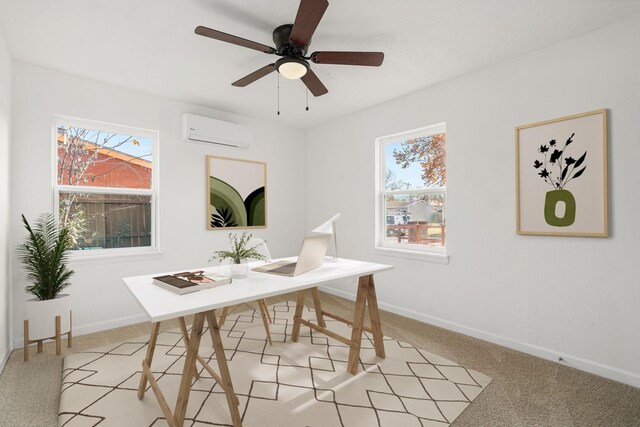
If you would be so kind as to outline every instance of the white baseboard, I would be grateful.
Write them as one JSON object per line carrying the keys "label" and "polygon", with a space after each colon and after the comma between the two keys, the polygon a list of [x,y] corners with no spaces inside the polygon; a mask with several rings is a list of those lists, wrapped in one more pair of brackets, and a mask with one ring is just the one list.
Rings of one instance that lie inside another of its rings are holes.
{"label": "white baseboard", "polygon": [[11,353],[12,353],[12,349],[8,347],[4,354],[0,356],[0,374],[2,373],[8,359]]}
{"label": "white baseboard", "polygon": [[[378,301],[379,308],[412,319],[486,341],[495,344],[568,366],[586,372],[640,388],[640,375],[628,371],[622,370],[583,358],[562,354],[554,350],[505,338],[494,334],[455,323],[398,306]],[[319,288],[325,292],[354,301],[356,294],[325,286]]]}
{"label": "white baseboard", "polygon": [[[102,322],[98,322],[86,325],[81,325],[79,326],[73,325],[73,336],[75,337],[120,327],[143,322],[149,319],[143,314],[136,315],[114,319]],[[14,339],[14,348],[19,349],[24,348],[24,337]]]}

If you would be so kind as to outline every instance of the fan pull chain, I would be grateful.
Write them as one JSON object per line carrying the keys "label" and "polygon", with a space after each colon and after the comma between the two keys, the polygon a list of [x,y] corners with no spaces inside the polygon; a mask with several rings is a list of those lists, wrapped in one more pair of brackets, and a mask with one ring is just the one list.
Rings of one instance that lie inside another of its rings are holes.
{"label": "fan pull chain", "polygon": [[280,75],[278,72],[277,79],[277,115],[280,115]]}
{"label": "fan pull chain", "polygon": [[306,91],[306,111],[309,111],[309,99],[308,95],[309,93],[308,88]]}

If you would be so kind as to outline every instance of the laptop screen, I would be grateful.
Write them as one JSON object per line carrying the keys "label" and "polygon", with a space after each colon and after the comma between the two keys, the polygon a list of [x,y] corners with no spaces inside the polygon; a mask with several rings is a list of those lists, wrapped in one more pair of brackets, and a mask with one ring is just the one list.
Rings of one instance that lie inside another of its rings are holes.
{"label": "laptop screen", "polygon": [[316,268],[320,266],[322,263],[326,254],[330,235],[319,235],[317,236],[309,236],[304,238],[295,269],[294,275],[298,275]]}

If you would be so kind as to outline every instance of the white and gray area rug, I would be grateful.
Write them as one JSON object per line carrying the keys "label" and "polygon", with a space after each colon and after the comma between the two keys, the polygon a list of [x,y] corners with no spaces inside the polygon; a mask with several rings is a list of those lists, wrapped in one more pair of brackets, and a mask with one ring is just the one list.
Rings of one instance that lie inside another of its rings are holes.
{"label": "white and gray area rug", "polygon": [[[302,325],[299,343],[290,342],[295,303],[283,302],[269,307],[273,322],[271,326],[273,345],[267,343],[259,311],[248,311],[230,315],[222,329],[223,340],[235,391],[238,397],[244,426],[274,427],[319,426],[369,427],[374,426],[411,427],[448,426],[483,390],[491,380],[488,376],[466,368],[422,349],[385,337],[386,360],[376,357],[371,336],[363,337],[359,371],[355,376],[346,372],[348,349],[346,345]],[[137,393],[142,361],[146,353],[148,336],[119,344],[66,356],[64,365],[58,426],[78,427],[93,426],[167,426],[152,390],[148,389],[143,401],[138,400]],[[224,392],[198,363],[201,378],[193,382],[184,426],[231,426],[231,421]],[[175,405],[186,350],[178,329],[161,332],[151,368],[170,406]],[[217,372],[217,366],[209,334],[202,335],[200,353]],[[326,317],[328,327],[350,338],[350,327]],[[304,318],[315,319],[314,311],[305,307]]]}

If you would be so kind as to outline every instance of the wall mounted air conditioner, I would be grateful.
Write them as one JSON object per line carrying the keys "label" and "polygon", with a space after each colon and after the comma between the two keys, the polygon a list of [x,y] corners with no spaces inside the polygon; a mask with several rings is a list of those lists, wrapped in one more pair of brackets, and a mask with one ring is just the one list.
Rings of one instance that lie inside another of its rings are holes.
{"label": "wall mounted air conditioner", "polygon": [[252,141],[252,132],[250,128],[245,126],[240,125],[211,118],[188,113],[184,113],[181,118],[182,134],[183,140],[190,142],[208,143],[224,147],[247,149]]}

